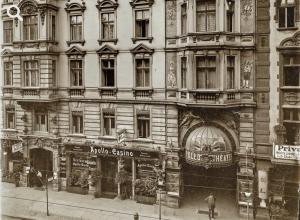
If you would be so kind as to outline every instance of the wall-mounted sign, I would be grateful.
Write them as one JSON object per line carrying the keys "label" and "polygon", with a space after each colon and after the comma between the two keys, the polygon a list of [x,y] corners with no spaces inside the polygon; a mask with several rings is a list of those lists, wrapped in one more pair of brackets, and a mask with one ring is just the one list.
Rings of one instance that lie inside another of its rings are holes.
{"label": "wall-mounted sign", "polygon": [[231,165],[233,160],[232,156],[232,152],[211,152],[209,153],[201,152],[186,150],[185,158],[187,163],[193,164],[194,165],[203,166],[207,168],[214,167],[224,167],[229,166]]}
{"label": "wall-mounted sign", "polygon": [[12,145],[12,153],[17,153],[15,152],[23,151],[23,146],[22,142],[18,142],[18,143]]}
{"label": "wall-mounted sign", "polygon": [[295,160],[300,161],[300,146],[282,145],[275,145],[274,143],[273,148],[273,157],[276,159]]}

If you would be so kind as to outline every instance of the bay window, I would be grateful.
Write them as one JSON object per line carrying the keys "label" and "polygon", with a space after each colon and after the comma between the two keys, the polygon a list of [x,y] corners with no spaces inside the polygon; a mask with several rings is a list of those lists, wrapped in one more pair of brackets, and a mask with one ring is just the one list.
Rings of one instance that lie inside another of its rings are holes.
{"label": "bay window", "polygon": [[196,31],[199,32],[209,32],[216,31],[216,0],[196,0]]}
{"label": "bay window", "polygon": [[24,61],[24,86],[27,87],[35,87],[39,86],[39,68],[38,61],[34,60],[30,60],[32,61]]}
{"label": "bay window", "polygon": [[37,15],[30,15],[26,16],[23,16],[23,36],[24,40],[37,40],[38,32],[38,19]]}
{"label": "bay window", "polygon": [[12,86],[13,84],[13,62],[4,62],[4,86]]}
{"label": "bay window", "polygon": [[3,43],[12,43],[13,41],[13,20],[5,20],[7,21],[3,21]]}
{"label": "bay window", "polygon": [[196,88],[199,89],[211,89],[216,88],[216,83],[217,81],[216,76],[217,78],[216,69],[216,56],[196,56]]}

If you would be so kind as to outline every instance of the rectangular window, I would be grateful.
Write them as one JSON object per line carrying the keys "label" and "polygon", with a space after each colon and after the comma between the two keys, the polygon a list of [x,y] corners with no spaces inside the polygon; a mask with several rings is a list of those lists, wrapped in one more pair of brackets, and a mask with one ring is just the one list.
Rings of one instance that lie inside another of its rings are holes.
{"label": "rectangular window", "polygon": [[6,20],[8,21],[3,21],[3,43],[12,43],[13,41],[13,20]]}
{"label": "rectangular window", "polygon": [[35,87],[39,86],[39,74],[38,61],[34,60],[30,60],[32,61],[24,61],[24,86],[27,87]]}
{"label": "rectangular window", "polygon": [[231,32],[235,31],[234,30],[234,17],[235,19],[234,12],[235,4],[234,1],[228,0],[227,0],[226,5],[226,31]]}
{"label": "rectangular window", "polygon": [[294,56],[288,56],[284,57],[283,70],[284,86],[290,86],[299,87],[300,85],[300,59],[297,54]]}
{"label": "rectangular window", "polygon": [[216,1],[214,0],[197,0],[196,3],[196,31],[199,32],[209,32],[216,31]]}
{"label": "rectangular window", "polygon": [[34,130],[36,131],[47,132],[48,130],[48,120],[47,113],[43,113],[37,112],[35,113]]}
{"label": "rectangular window", "polygon": [[102,13],[101,16],[101,23],[102,35],[102,39],[114,39],[114,26],[115,16],[114,12],[109,12],[111,13]]}
{"label": "rectangular window", "polygon": [[72,112],[72,132],[75,134],[83,134],[83,117],[82,112]]}
{"label": "rectangular window", "polygon": [[286,122],[300,122],[300,109],[285,109],[283,110],[284,120]]}
{"label": "rectangular window", "polygon": [[38,32],[38,22],[37,15],[33,15],[29,16],[23,16],[23,36],[24,40],[37,40]]}
{"label": "rectangular window", "polygon": [[13,62],[4,62],[4,85],[7,86],[12,86],[13,84]]}
{"label": "rectangular window", "polygon": [[69,40],[74,41],[81,41],[83,38],[82,33],[83,23],[82,16],[80,15],[72,15],[74,16],[70,16],[70,23],[71,39]]}
{"label": "rectangular window", "polygon": [[54,40],[56,39],[56,18],[53,14],[51,17],[51,39]]}
{"label": "rectangular window", "polygon": [[105,87],[114,87],[115,85],[115,68],[114,59],[105,59],[101,60],[102,74],[102,86]]}
{"label": "rectangular window", "polygon": [[104,112],[103,115],[103,135],[110,136],[114,136],[116,135],[115,122],[115,113],[113,112]]}
{"label": "rectangular window", "polygon": [[185,3],[181,5],[181,34],[183,34],[183,35],[187,33],[187,4]]}
{"label": "rectangular window", "polygon": [[298,145],[299,141],[299,137],[298,137],[300,133],[300,124],[298,123],[289,123],[285,122],[283,123],[286,129],[286,144],[291,145]]}
{"label": "rectangular window", "polygon": [[138,138],[149,138],[150,136],[150,114],[148,113],[139,113],[137,116],[137,120],[138,134]]}
{"label": "rectangular window", "polygon": [[135,11],[135,33],[136,37],[149,37],[149,10],[137,10],[139,11]]}
{"label": "rectangular window", "polygon": [[281,0],[281,1],[280,5],[278,9],[279,23],[279,28],[284,28],[295,27],[295,9],[296,5],[295,4],[295,0]]}
{"label": "rectangular window", "polygon": [[233,56],[227,56],[227,89],[234,89],[235,87],[235,57]]}
{"label": "rectangular window", "polygon": [[13,109],[7,109],[6,112],[6,128],[9,129],[14,129],[15,127],[15,110]]}
{"label": "rectangular window", "polygon": [[82,60],[71,60],[70,63],[71,82],[71,86],[75,86],[73,87],[79,86],[83,86],[82,73]]}
{"label": "rectangular window", "polygon": [[56,87],[57,80],[57,76],[56,78],[57,75],[56,70],[56,60],[52,60],[52,86],[55,87]]}
{"label": "rectangular window", "polygon": [[185,57],[181,57],[181,88],[187,88],[186,78],[187,70],[187,58]]}
{"label": "rectangular window", "polygon": [[199,89],[209,89],[216,88],[216,81],[217,83],[216,74],[216,57],[214,56],[197,56],[196,59],[196,88]]}
{"label": "rectangular window", "polygon": [[136,59],[136,87],[149,87],[150,85],[150,59]]}

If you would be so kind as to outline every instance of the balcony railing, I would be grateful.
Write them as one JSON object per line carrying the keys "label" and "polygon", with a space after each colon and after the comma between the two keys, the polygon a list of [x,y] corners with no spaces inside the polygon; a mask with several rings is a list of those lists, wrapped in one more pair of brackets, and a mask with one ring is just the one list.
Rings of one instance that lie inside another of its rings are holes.
{"label": "balcony railing", "polygon": [[136,88],[134,89],[133,90],[133,95],[134,97],[147,98],[151,98],[153,93],[153,89],[149,88]]}
{"label": "balcony railing", "polygon": [[25,96],[30,97],[35,96],[39,96],[40,94],[40,89],[38,88],[25,88],[21,90],[21,93],[23,97]]}
{"label": "balcony railing", "polygon": [[103,87],[99,88],[99,93],[101,97],[116,97],[117,92],[117,88],[111,87]]}
{"label": "balcony railing", "polygon": [[84,96],[85,90],[86,89],[80,88],[69,88],[68,90],[69,96],[74,97],[80,97]]}

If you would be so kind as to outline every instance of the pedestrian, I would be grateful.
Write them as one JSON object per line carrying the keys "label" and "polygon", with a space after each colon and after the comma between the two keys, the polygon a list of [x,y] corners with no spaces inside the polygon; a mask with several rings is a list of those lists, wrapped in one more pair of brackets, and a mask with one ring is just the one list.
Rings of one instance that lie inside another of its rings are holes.
{"label": "pedestrian", "polygon": [[216,199],[212,192],[211,192],[209,196],[206,199],[205,197],[205,201],[207,201],[209,210],[209,219],[214,219],[214,211],[215,207]]}

